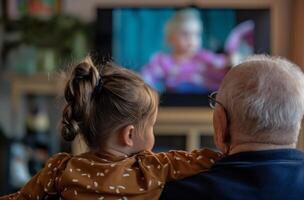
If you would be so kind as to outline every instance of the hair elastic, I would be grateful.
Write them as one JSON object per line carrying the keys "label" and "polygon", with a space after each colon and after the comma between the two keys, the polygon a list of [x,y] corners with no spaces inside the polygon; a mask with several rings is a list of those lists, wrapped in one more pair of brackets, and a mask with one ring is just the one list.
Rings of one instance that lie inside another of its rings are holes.
{"label": "hair elastic", "polygon": [[99,80],[98,80],[94,90],[92,94],[91,99],[92,99],[98,94],[102,91],[104,83],[102,79],[100,77]]}
{"label": "hair elastic", "polygon": [[95,91],[98,93],[102,91],[103,86],[104,82],[103,82],[102,78],[99,78],[99,79],[95,88]]}

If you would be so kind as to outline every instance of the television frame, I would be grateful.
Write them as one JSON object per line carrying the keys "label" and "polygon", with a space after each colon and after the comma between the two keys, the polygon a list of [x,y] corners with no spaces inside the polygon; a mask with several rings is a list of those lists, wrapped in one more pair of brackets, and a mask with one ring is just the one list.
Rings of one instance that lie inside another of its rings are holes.
{"label": "television frame", "polygon": [[91,0],[92,7],[106,8],[121,7],[136,7],[134,8],[147,7],[161,8],[164,7],[185,7],[194,6],[198,8],[208,8],[212,9],[219,8],[246,9],[270,9],[270,16],[271,31],[270,35],[271,41],[271,55],[285,56],[285,57],[289,55],[290,46],[290,42],[288,40],[290,33],[285,30],[289,30],[291,26],[289,22],[290,16],[290,12],[291,2],[287,0],[224,0],[161,0],[147,0],[143,1],[133,0],[104,0],[100,1],[96,0]]}

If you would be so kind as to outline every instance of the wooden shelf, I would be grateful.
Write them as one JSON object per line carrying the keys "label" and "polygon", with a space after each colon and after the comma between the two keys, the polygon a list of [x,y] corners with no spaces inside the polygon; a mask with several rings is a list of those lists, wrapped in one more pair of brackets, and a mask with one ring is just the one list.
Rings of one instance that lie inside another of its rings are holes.
{"label": "wooden shelf", "polygon": [[188,107],[190,108],[182,107],[161,107],[159,110],[157,121],[155,128],[155,135],[182,135],[186,136],[186,150],[190,151],[194,149],[200,148],[200,138],[202,135],[213,136],[213,128],[212,123],[213,119],[213,110],[209,108],[201,107]]}
{"label": "wooden shelf", "polygon": [[60,91],[62,91],[62,85],[58,78],[45,74],[25,75],[9,74],[8,78],[11,84],[11,98],[12,104],[14,111],[17,111],[19,106],[21,97],[25,94],[44,95],[56,96],[60,94]]}
{"label": "wooden shelf", "polygon": [[175,123],[179,123],[184,124],[184,123],[188,124],[190,123],[194,124],[198,123],[200,124],[205,122],[209,123],[212,118],[212,116],[213,110],[207,107],[161,107],[159,110],[158,120],[161,124],[163,122],[168,123],[172,122]]}

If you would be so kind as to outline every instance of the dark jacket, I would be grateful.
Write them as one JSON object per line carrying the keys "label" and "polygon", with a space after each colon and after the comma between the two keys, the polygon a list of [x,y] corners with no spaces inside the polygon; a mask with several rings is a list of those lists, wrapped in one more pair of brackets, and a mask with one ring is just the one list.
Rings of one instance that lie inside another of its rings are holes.
{"label": "dark jacket", "polygon": [[225,157],[219,161],[212,167],[210,171],[193,176],[182,180],[169,183],[166,185],[160,199],[166,200],[175,199],[202,199],[206,200],[219,199],[231,199],[235,200],[239,199],[246,200],[266,199],[277,200],[304,200],[304,152],[294,149],[280,149],[278,150],[270,150],[238,153],[230,156]]}

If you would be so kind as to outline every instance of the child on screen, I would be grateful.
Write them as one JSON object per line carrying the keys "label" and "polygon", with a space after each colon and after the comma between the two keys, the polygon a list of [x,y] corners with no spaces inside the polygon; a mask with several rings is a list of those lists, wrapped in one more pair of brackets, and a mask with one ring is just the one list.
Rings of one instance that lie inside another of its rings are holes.
{"label": "child on screen", "polygon": [[[166,39],[171,51],[169,54],[160,52],[155,54],[144,68],[142,72],[145,81],[155,89],[160,92],[179,93],[206,93],[217,90],[225,74],[229,69],[229,67],[245,57],[253,53],[252,34],[253,36],[253,22],[248,21],[235,27],[229,35],[225,45],[225,54],[216,54],[201,47],[202,26],[198,11],[191,9],[185,9],[176,12],[169,20],[166,25],[165,30]],[[243,44],[248,44],[245,53]]]}

